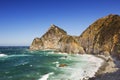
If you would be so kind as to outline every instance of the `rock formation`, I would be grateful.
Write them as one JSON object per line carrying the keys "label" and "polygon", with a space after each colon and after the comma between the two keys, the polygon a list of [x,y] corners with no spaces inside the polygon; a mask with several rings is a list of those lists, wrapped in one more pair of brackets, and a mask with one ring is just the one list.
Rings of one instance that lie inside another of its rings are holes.
{"label": "rock formation", "polygon": [[107,16],[99,19],[92,24],[79,36],[73,36],[67,35],[67,32],[60,28],[54,25],[52,25],[46,33],[40,38],[35,38],[32,43],[30,47],[31,50],[38,50],[49,49],[53,49],[61,52],[72,53],[83,53],[98,54],[103,54],[107,56],[111,54],[118,55],[120,56],[120,17],[119,15],[115,15],[111,14]]}
{"label": "rock formation", "polygon": [[63,67],[67,66],[67,64],[60,64],[59,67]]}
{"label": "rock formation", "polygon": [[87,53],[106,54],[112,53],[115,54],[119,54],[120,52],[120,17],[119,15],[115,15],[111,14],[107,16],[99,19],[96,21],[91,25],[81,34],[79,38],[79,42],[86,52]]}
{"label": "rock formation", "polygon": [[37,50],[50,49],[58,49],[58,42],[62,36],[63,37],[65,35],[67,35],[66,31],[65,31],[62,29],[61,29],[58,27],[54,25],[51,25],[51,26],[45,34],[40,38],[35,38],[33,41],[31,46],[30,47],[31,50]]}
{"label": "rock formation", "polygon": [[73,36],[65,35],[67,36],[63,36],[59,41],[59,47],[60,45],[59,50],[60,52],[73,53],[77,53],[84,54],[85,53],[83,49],[78,42]]}
{"label": "rock formation", "polygon": [[40,38],[35,38],[32,43],[30,47],[30,50],[42,50],[51,49],[57,51],[69,53],[85,53],[83,49],[80,45],[76,40],[74,40],[76,39],[71,36],[67,35],[67,32],[60,28],[54,25],[51,25],[51,26],[45,34]]}

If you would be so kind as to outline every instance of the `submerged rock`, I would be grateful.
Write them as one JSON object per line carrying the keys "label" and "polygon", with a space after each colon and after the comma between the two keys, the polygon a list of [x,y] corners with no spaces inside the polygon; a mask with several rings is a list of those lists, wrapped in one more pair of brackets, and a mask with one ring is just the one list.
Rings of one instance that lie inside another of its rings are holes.
{"label": "submerged rock", "polygon": [[60,64],[59,67],[63,67],[67,66],[67,64]]}

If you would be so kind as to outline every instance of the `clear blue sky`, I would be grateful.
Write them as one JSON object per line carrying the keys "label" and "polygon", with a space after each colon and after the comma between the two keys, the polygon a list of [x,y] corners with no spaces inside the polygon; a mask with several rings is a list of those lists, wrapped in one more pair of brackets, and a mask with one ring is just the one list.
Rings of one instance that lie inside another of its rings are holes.
{"label": "clear blue sky", "polygon": [[68,34],[73,35],[79,35],[91,24],[97,19],[112,13],[112,14],[116,14],[120,15],[120,0],[0,0],[0,46],[15,46],[20,45],[18,46],[27,45],[29,46],[34,38],[37,37],[41,37],[47,30],[50,26],[52,24],[54,24],[62,28],[68,32]]}

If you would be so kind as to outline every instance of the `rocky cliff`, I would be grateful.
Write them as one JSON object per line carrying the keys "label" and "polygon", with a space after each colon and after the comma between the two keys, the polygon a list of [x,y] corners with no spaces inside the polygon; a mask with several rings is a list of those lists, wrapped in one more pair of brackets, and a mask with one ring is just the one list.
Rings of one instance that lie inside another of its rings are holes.
{"label": "rocky cliff", "polygon": [[35,38],[33,41],[31,46],[30,47],[31,50],[37,50],[50,49],[58,49],[58,42],[62,36],[63,37],[65,35],[67,35],[66,31],[65,31],[62,29],[54,25],[51,25],[51,26],[45,34],[40,38]]}
{"label": "rocky cliff", "polygon": [[72,53],[86,53],[95,54],[99,54],[110,55],[108,54],[120,55],[120,17],[119,15],[115,15],[111,14],[109,15],[101,18],[96,21],[92,24],[79,36],[71,36],[67,35],[67,32],[60,28],[54,25],[52,25],[46,33],[40,38],[35,38],[32,43],[30,47],[31,50],[39,50],[48,49],[52,49],[63,52]]}
{"label": "rocky cliff", "polygon": [[66,35],[67,36],[63,36],[59,41],[59,47],[60,45],[59,50],[61,52],[71,53],[75,53],[84,54],[85,53],[83,49],[80,45],[78,41],[72,36]]}
{"label": "rocky cliff", "polygon": [[78,41],[76,41],[76,39],[71,36],[67,35],[67,32],[57,26],[53,25],[51,25],[51,26],[45,34],[40,38],[35,38],[32,43],[30,47],[30,50],[43,50],[50,49],[62,52],[71,53],[85,53],[83,49],[80,45]]}
{"label": "rocky cliff", "polygon": [[96,21],[91,25],[81,34],[79,38],[79,42],[86,52],[89,53],[105,54],[107,55],[111,53],[115,54],[119,54],[120,52],[120,17],[119,15],[115,15],[111,14],[107,16],[99,19]]}

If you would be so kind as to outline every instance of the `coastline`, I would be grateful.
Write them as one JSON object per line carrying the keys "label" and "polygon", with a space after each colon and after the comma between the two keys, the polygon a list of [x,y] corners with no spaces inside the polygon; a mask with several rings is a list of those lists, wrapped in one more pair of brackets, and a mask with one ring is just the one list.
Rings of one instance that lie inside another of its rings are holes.
{"label": "coastline", "polygon": [[[86,78],[83,78],[83,80],[110,80],[110,79],[106,78],[110,76],[108,75],[109,73],[113,73],[116,72],[118,69],[116,66],[114,58],[111,57],[111,56],[104,56],[104,55],[92,55],[92,56],[94,56],[103,60],[103,62],[93,77],[86,77]],[[53,52],[59,52],[59,55],[61,53],[61,54],[64,54],[61,52],[60,51],[55,51],[54,49]],[[117,79],[111,79],[111,80],[117,80]],[[106,74],[108,74],[106,75]],[[118,80],[120,79],[120,78]],[[46,51],[46,50],[45,50]],[[66,53],[67,54],[67,53]],[[90,54],[91,55],[91,54]],[[120,73],[120,72],[119,72]]]}
{"label": "coastline", "polygon": [[[112,75],[116,73],[116,74],[119,74],[120,70],[119,70],[120,65],[119,66],[117,66],[118,63],[120,63],[120,61],[118,61],[116,59],[110,56],[108,56],[107,57],[103,55],[97,55],[96,57],[103,59],[105,61],[103,63],[96,73],[94,77],[90,78],[88,80],[119,80],[120,79],[120,77],[117,76],[117,77],[115,77],[113,76],[111,77],[111,73]],[[116,63],[117,63],[117,64]],[[118,71],[119,71],[119,72]],[[110,79],[111,78],[111,79]]]}
{"label": "coastline", "polygon": [[[103,60],[103,62],[97,71],[94,76],[89,78],[89,77],[83,78],[83,80],[108,80],[108,79],[104,79],[103,78],[101,79],[100,77],[102,77],[104,74],[106,74],[106,73],[113,73],[113,72],[116,72],[119,69],[116,67],[116,64],[114,62],[113,58],[111,56],[104,56],[104,55],[92,55],[93,56],[97,57],[97,58],[99,58]],[[63,54],[62,52],[59,52],[59,51],[53,51],[53,52],[58,52]],[[105,78],[108,76],[105,76]],[[67,54],[67,53],[66,54]],[[91,54],[90,54],[91,55]]]}
{"label": "coastline", "polygon": [[[90,55],[94,56],[103,60],[103,62],[93,77],[86,77],[82,79],[85,80],[109,80],[111,79],[106,78],[109,77],[109,73],[113,73],[117,71],[119,68],[116,67],[115,60],[114,58],[110,56],[101,55],[97,55],[87,54]],[[56,54],[56,52],[60,54],[64,54],[64,53],[59,51],[51,49],[47,49],[43,51],[50,51],[48,50],[55,52]],[[117,79],[113,79],[113,77],[111,80],[117,80]],[[67,53],[65,53],[65,54],[69,54]],[[120,78],[118,79],[118,80],[120,80]],[[120,69],[119,72],[120,74]],[[77,54],[76,53],[76,55],[77,55]],[[107,74],[107,75],[106,76],[106,74]]]}

